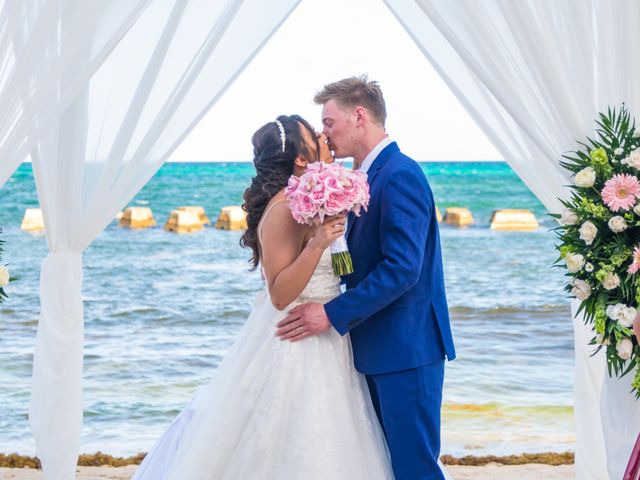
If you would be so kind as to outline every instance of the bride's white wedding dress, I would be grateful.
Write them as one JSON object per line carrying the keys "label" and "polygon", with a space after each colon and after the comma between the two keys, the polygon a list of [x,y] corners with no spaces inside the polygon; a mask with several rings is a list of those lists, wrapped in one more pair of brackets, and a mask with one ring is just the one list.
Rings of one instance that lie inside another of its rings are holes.
{"label": "bride's white wedding dress", "polygon": [[324,303],[340,294],[339,278],[333,275],[330,252],[327,248],[305,289],[287,309],[279,311],[273,307],[266,289],[257,295],[247,321],[233,345],[215,372],[210,382],[199,389],[189,404],[179,415],[149,453],[132,478],[136,480],[241,480],[259,479],[270,480],[341,480],[374,480],[393,479],[386,443],[371,402],[364,377],[354,369],[349,335],[342,337],[333,329],[298,342],[282,341],[275,336],[276,325],[294,305],[313,301]]}

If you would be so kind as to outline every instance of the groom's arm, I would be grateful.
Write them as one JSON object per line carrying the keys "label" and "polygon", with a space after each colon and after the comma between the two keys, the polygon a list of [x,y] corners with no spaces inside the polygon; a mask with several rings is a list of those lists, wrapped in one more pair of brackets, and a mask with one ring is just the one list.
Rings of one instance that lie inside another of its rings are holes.
{"label": "groom's arm", "polygon": [[391,303],[416,284],[422,269],[426,239],[432,210],[431,199],[426,180],[416,163],[415,168],[404,168],[391,174],[382,189],[380,221],[380,245],[383,259],[370,274],[366,277],[354,288],[347,291],[324,305],[326,314],[336,330],[343,335]]}

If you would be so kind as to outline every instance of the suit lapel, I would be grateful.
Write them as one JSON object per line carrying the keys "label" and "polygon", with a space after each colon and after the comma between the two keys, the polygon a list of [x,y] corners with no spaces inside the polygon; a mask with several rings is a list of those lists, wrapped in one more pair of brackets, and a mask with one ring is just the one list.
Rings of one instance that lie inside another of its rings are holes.
{"label": "suit lapel", "polygon": [[[367,173],[369,186],[370,186],[370,192],[372,192],[371,186],[379,171],[385,164],[392,153],[399,151],[399,149],[396,142],[392,142],[384,148],[372,163]],[[349,239],[356,221],[360,217],[356,217],[354,213],[350,213],[348,216],[348,221],[346,235],[347,241]],[[366,215],[366,212],[362,211],[361,215]]]}

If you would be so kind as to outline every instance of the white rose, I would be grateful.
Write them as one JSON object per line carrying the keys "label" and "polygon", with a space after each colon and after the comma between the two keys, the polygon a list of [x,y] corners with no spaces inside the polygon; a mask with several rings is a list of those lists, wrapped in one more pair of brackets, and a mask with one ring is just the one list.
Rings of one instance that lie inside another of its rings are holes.
{"label": "white rose", "polygon": [[619,304],[611,305],[607,306],[606,311],[607,316],[612,320],[617,321],[623,308],[627,308],[626,307],[623,303],[617,303]]}
{"label": "white rose", "polygon": [[620,284],[620,280],[617,274],[610,272],[609,272],[605,278],[602,283],[603,287],[607,290],[611,290],[617,288]]}
{"label": "white rose", "polygon": [[626,159],[625,164],[629,165],[631,167],[636,169],[640,169],[640,148],[636,148],[636,149],[632,151]]}
{"label": "white rose", "polygon": [[578,279],[574,279],[571,283],[572,287],[571,293],[577,298],[582,301],[586,300],[591,294],[591,286],[586,282],[582,280]]}
{"label": "white rose", "polygon": [[609,220],[608,225],[611,230],[616,233],[619,233],[627,229],[627,224],[625,220],[622,216],[616,215]]}
{"label": "white rose", "polygon": [[640,203],[636,205],[633,210],[636,215],[640,216]]}
{"label": "white rose", "polygon": [[614,152],[615,155],[621,155],[624,151],[625,150],[621,147],[619,147],[615,149]]}
{"label": "white rose", "polygon": [[633,344],[630,339],[625,338],[616,345],[616,349],[619,357],[624,360],[628,360],[631,356],[633,349]]}
{"label": "white rose", "polygon": [[578,221],[578,216],[574,213],[568,209],[564,209],[562,213],[561,212],[560,222],[564,225],[575,225]]}
{"label": "white rose", "polygon": [[5,266],[0,265],[0,287],[5,287],[7,286],[9,282],[10,274],[8,270]]}
{"label": "white rose", "polygon": [[634,319],[637,315],[637,310],[632,307],[626,307],[621,310],[618,316],[618,320],[621,325],[627,328],[632,328]]}
{"label": "white rose", "polygon": [[585,262],[584,257],[580,254],[573,254],[569,253],[564,258],[567,268],[570,273],[575,273],[582,269]]}
{"label": "white rose", "polygon": [[588,261],[585,265],[585,271],[590,273],[593,272],[594,268],[593,264],[589,262]]}
{"label": "white rose", "polygon": [[593,186],[595,182],[596,175],[595,170],[591,167],[586,167],[575,175],[575,184],[579,187],[588,188]]}
{"label": "white rose", "polygon": [[582,224],[579,230],[581,239],[584,240],[587,245],[591,245],[597,234],[597,228],[591,221],[587,221]]}

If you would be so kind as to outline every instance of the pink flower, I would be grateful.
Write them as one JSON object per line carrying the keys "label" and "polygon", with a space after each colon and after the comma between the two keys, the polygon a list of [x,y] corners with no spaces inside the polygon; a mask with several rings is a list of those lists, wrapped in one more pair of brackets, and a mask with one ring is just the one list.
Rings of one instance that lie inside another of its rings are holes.
{"label": "pink flower", "polygon": [[627,272],[627,273],[632,274],[634,274],[640,270],[640,247],[636,246],[633,253],[633,260],[632,264],[628,267]]}
{"label": "pink flower", "polygon": [[300,178],[291,177],[285,190],[293,217],[297,222],[311,224],[315,220],[324,221],[325,215],[335,215],[352,211],[359,215],[361,208],[367,208],[369,200],[369,188],[366,174],[348,169],[336,164],[326,164],[322,162],[316,162],[310,165]]}
{"label": "pink flower", "polygon": [[640,197],[640,183],[636,177],[628,174],[616,174],[606,182],[601,194],[603,199],[612,212],[616,212],[620,210],[628,210],[635,205],[636,199]]}
{"label": "pink flower", "polygon": [[327,215],[336,215],[350,210],[351,202],[349,202],[348,197],[344,192],[337,191],[330,193],[324,207]]}

